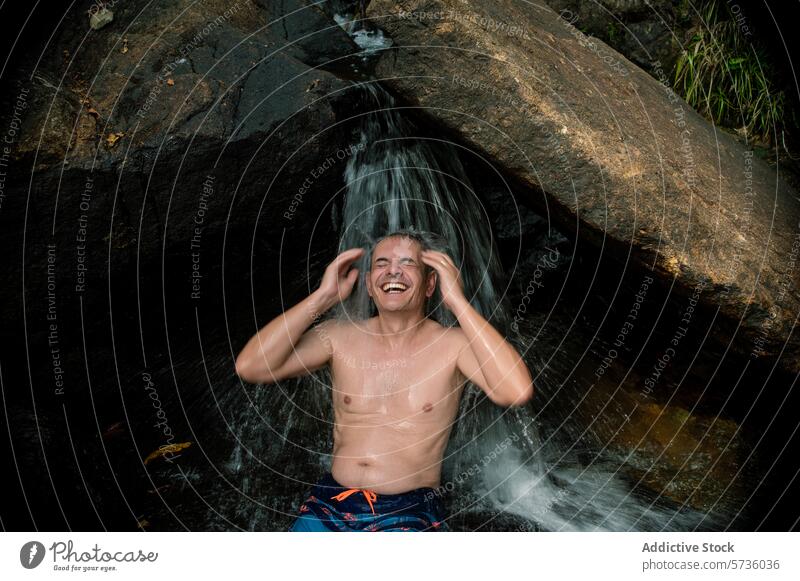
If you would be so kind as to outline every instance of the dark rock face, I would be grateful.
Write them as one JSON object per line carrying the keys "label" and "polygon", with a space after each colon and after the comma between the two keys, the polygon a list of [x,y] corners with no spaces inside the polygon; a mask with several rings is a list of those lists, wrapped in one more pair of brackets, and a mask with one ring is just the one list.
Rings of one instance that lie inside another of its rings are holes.
{"label": "dark rock face", "polygon": [[352,41],[331,18],[334,10],[328,3],[314,4],[300,0],[255,0],[256,4],[265,10],[269,22],[275,22],[273,33],[281,36],[286,43],[295,46],[295,50],[302,51],[300,59],[307,64],[318,65],[345,58],[353,53],[355,46]]}
{"label": "dark rock face", "polygon": [[791,332],[800,307],[798,252],[800,248],[800,212],[795,193],[781,177],[725,133],[718,132],[670,90],[663,75],[660,83],[605,44],[584,35],[550,9],[512,1],[490,3],[417,0],[394,2],[381,0],[370,5],[371,17],[392,36],[397,48],[387,52],[378,65],[378,75],[396,92],[466,144],[487,155],[522,183],[551,220],[622,257],[630,255],[636,265],[652,270],[690,300],[719,312],[715,325],[723,341],[731,341],[735,350],[754,358],[781,355],[781,363],[791,369],[800,369],[799,341]]}
{"label": "dark rock face", "polygon": [[[98,31],[90,31],[83,11],[72,12],[29,79],[22,75],[13,90],[25,96],[25,110],[15,143],[0,221],[0,242],[14,256],[22,256],[22,232],[27,237],[23,260],[36,272],[45,273],[47,243],[54,244],[58,267],[65,275],[60,298],[80,287],[84,278],[102,280],[109,263],[119,266],[189,249],[199,226],[204,238],[250,232],[269,215],[269,234],[293,228],[304,219],[303,200],[326,194],[332,184],[340,184],[342,170],[316,173],[321,164],[349,142],[348,127],[336,123],[353,104],[348,82],[316,67],[325,60],[343,58],[357,49],[348,36],[319,9],[304,2],[263,3],[267,10],[248,0],[233,3],[208,0],[190,4],[132,2],[116,3],[113,23]],[[20,305],[4,301],[8,314],[17,319]],[[87,274],[78,273],[78,254]],[[28,277],[34,284],[45,279],[34,274]]]}

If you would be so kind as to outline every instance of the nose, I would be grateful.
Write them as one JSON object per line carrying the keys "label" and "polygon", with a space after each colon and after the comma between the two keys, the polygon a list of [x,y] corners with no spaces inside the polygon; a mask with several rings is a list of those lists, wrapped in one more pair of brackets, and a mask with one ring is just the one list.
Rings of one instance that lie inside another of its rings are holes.
{"label": "nose", "polygon": [[389,266],[388,269],[388,274],[391,275],[400,275],[402,272],[399,263],[400,262],[392,261]]}

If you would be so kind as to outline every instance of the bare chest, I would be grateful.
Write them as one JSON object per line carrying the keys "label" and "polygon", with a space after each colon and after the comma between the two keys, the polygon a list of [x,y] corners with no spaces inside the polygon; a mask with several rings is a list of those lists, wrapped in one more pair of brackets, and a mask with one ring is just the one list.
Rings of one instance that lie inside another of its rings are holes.
{"label": "bare chest", "polygon": [[421,419],[450,413],[459,394],[455,371],[455,361],[440,350],[424,350],[414,353],[391,353],[364,346],[353,345],[351,349],[342,349],[332,362],[333,390],[334,407],[340,411],[357,414],[376,414],[403,417],[416,416]]}

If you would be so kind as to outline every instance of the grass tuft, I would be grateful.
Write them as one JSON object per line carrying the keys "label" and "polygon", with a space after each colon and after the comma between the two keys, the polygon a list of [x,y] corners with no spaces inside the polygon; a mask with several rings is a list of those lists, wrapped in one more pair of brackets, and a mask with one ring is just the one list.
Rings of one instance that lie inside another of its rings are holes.
{"label": "grass tuft", "polygon": [[769,144],[783,129],[786,100],[784,92],[775,89],[770,77],[771,66],[766,52],[743,33],[727,8],[721,8],[719,0],[710,0],[702,6],[703,26],[692,38],[679,56],[675,67],[674,88],[691,106],[718,125],[736,129],[748,139],[761,140]]}

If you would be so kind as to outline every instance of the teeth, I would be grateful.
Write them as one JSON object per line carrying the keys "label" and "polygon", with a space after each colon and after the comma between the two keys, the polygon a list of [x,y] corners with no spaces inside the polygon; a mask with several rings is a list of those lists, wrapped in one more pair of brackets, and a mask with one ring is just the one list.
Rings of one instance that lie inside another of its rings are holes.
{"label": "teeth", "polygon": [[402,292],[406,290],[407,286],[402,283],[390,282],[383,285],[381,289],[385,292],[397,291]]}

